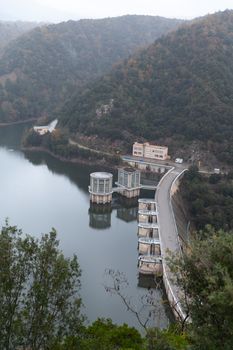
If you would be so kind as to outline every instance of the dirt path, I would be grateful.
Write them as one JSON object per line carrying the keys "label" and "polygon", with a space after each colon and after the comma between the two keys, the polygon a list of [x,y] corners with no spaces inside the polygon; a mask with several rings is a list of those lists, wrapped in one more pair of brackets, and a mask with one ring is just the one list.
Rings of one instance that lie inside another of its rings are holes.
{"label": "dirt path", "polygon": [[94,153],[102,154],[104,155],[113,156],[113,154],[111,153],[106,152],[97,150],[92,148],[90,148],[81,144],[78,143],[69,138],[69,143],[70,145],[74,145],[82,149],[85,149],[90,151]]}

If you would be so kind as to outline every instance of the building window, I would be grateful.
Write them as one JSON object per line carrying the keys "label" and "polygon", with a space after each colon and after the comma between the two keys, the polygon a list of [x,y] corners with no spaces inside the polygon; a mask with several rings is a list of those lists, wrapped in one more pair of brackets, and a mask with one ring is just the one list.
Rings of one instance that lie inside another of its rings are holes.
{"label": "building window", "polygon": [[102,193],[104,192],[104,180],[99,180],[99,192]]}
{"label": "building window", "polygon": [[109,181],[106,181],[105,184],[105,193],[109,193],[110,191],[110,186],[108,185],[110,185]]}
{"label": "building window", "polygon": [[97,192],[98,188],[98,183],[97,179],[93,179],[93,192]]}
{"label": "building window", "polygon": [[128,187],[128,174],[126,173],[124,173],[124,178],[123,183],[125,187]]}

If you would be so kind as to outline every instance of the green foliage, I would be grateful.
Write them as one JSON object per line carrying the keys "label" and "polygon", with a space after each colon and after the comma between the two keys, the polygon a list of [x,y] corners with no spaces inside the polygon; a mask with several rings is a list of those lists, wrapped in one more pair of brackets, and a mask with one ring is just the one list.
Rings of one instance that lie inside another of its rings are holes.
{"label": "green foliage", "polygon": [[195,227],[199,230],[203,230],[208,223],[217,229],[222,228],[226,230],[233,229],[233,219],[232,215],[233,207],[233,181],[228,178],[232,175],[226,175],[212,174],[209,178],[198,173],[198,168],[193,167],[187,172],[186,172],[182,180],[180,190],[183,197],[188,206],[191,217],[191,221],[193,222]]}
{"label": "green foliage", "polygon": [[118,350],[128,350],[132,349],[137,350],[141,350],[142,348],[143,341],[139,333],[136,329],[132,328],[125,324],[120,326],[114,325],[111,320],[97,319],[92,325],[88,327],[85,336],[85,340],[83,340],[83,347],[89,350],[95,349],[108,350],[120,349]]}
{"label": "green foliage", "polygon": [[232,349],[233,339],[233,271],[232,267],[233,261],[233,232],[216,231],[212,228],[208,227],[207,231],[203,234],[207,239],[193,241],[188,252],[178,264],[175,270],[178,277],[179,283],[186,293],[186,300],[188,303],[192,321],[190,325],[190,334],[193,344],[192,349],[205,350],[216,350],[221,349],[228,350]]}
{"label": "green foliage", "polygon": [[0,233],[0,310],[0,348],[6,350],[18,349],[21,345],[23,349],[30,348],[35,350],[44,349],[51,349],[54,344],[62,340],[65,335],[77,336],[82,322],[82,318],[80,314],[80,298],[78,293],[80,288],[80,269],[75,255],[72,259],[65,258],[58,248],[55,229],[48,234],[44,235],[38,240],[30,236],[26,236],[16,227],[10,226],[6,223]]}
{"label": "green foliage", "polygon": [[68,134],[62,130],[56,128],[52,133],[48,133],[42,136],[33,130],[31,130],[24,135],[23,145],[26,147],[39,147],[45,150],[51,151],[54,155],[70,160],[76,160],[95,161],[99,161],[106,162],[112,165],[117,165],[121,163],[121,158],[117,155],[109,155],[105,153],[98,152],[94,152],[90,150],[85,148],[81,148],[76,145],[70,144]]}
{"label": "green foliage", "polygon": [[146,337],[147,341],[147,349],[150,350],[182,350],[189,349],[189,342],[186,335],[183,333],[179,332],[178,327],[170,326],[169,328],[164,330],[154,329],[150,329],[147,333]]}
{"label": "green foliage", "polygon": [[54,25],[42,26],[22,36],[7,46],[0,60],[0,83],[2,90],[2,96],[0,106],[0,121],[7,122],[45,116],[52,112],[56,113],[59,104],[72,95],[75,91],[79,94],[84,85],[105,73],[111,68],[114,63],[126,58],[140,47],[148,45],[160,36],[178,25],[181,21],[173,19],[145,16],[122,16],[122,17],[97,20],[90,20],[70,21]]}
{"label": "green foliage", "polygon": [[172,326],[165,330],[153,329],[148,330],[146,336],[142,337],[136,329],[132,328],[125,324],[120,326],[113,324],[111,320],[107,319],[99,319],[84,329],[81,337],[77,338],[71,337],[67,337],[62,344],[57,345],[51,350],[97,350],[95,349],[104,350],[184,350],[189,349],[188,345],[189,343],[185,334],[181,334],[177,327]]}
{"label": "green foliage", "polygon": [[[233,48],[232,29],[233,11],[226,11],[199,19],[183,26],[179,29],[157,40],[154,44],[132,56],[125,62],[114,67],[112,71],[84,90],[75,95],[66,103],[61,112],[61,123],[69,128],[87,134],[96,134],[111,138],[110,134],[113,130],[113,138],[129,140],[124,135],[123,129],[136,138],[142,137],[148,140],[155,141],[167,139],[178,145],[181,138],[186,143],[196,140],[206,143],[210,152],[214,152],[219,159],[232,163],[233,155],[232,141],[233,135],[232,108],[233,88],[232,82],[233,76]],[[109,99],[114,99],[114,105],[112,111],[101,117],[96,114],[96,109],[99,105],[108,103]],[[207,144],[208,140],[212,142]]]}
{"label": "green foliage", "polygon": [[51,350],[97,350],[95,349],[104,350],[144,350],[144,340],[136,329],[132,328],[125,324],[123,325],[119,325],[113,324],[110,319],[98,319],[89,326],[87,327],[83,327],[82,331],[78,337],[73,337],[68,335],[61,343],[54,345]]}

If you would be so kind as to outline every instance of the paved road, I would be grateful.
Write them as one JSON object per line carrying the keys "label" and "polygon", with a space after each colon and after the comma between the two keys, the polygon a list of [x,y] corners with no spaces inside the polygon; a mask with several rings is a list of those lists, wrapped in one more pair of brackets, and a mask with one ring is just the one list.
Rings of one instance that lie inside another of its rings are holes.
{"label": "paved road", "polygon": [[171,168],[169,167],[173,166],[174,162],[169,160],[164,161],[164,160],[153,159],[149,158],[141,157],[130,155],[122,155],[121,157],[124,161],[129,162],[135,162],[145,164],[157,165],[162,166],[166,168]]}
{"label": "paved road", "polygon": [[[155,195],[155,199],[157,203],[158,209],[158,217],[160,229],[161,251],[163,259],[164,277],[168,279],[166,291],[168,287],[170,290],[170,299],[174,299],[171,306],[176,307],[181,295],[179,290],[174,283],[174,277],[167,266],[166,259],[169,255],[169,251],[173,253],[180,252],[180,249],[176,225],[170,199],[171,186],[176,177],[183,172],[185,166],[177,166],[168,172],[164,177],[160,183],[158,187]],[[178,304],[178,310],[182,317],[185,316],[181,307]],[[169,294],[169,291],[166,292]]]}

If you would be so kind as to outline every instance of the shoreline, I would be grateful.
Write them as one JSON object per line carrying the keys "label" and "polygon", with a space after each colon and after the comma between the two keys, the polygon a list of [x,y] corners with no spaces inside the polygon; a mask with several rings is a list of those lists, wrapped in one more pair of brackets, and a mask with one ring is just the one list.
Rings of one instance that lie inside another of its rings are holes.
{"label": "shoreline", "polygon": [[102,162],[99,160],[89,159],[79,158],[75,158],[69,159],[58,155],[47,149],[43,147],[20,147],[20,150],[24,152],[43,152],[48,154],[58,160],[63,162],[77,164],[82,164],[91,166],[94,165],[98,166],[102,165],[107,168],[110,169],[117,169],[118,167],[118,165],[112,165],[107,162],[106,161]]}
{"label": "shoreline", "polygon": [[22,124],[26,123],[25,124],[29,122],[32,122],[38,120],[38,118],[28,118],[30,119],[15,121],[16,122],[1,123],[0,122],[0,127],[4,127],[14,125]]}

